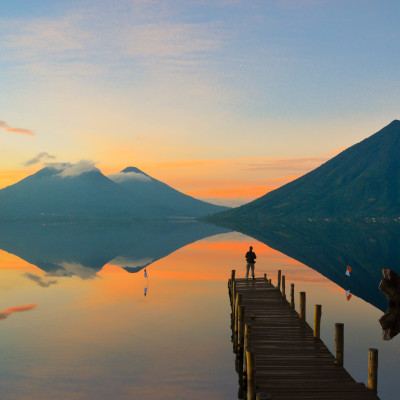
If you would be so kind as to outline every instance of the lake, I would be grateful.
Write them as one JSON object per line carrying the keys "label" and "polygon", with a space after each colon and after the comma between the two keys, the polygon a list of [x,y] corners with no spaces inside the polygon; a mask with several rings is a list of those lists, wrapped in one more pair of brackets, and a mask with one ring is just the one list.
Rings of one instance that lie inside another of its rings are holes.
{"label": "lake", "polygon": [[[286,227],[250,232],[240,228],[246,234],[195,222],[153,222],[131,225],[65,224],[3,224],[0,228],[0,333],[2,362],[0,367],[1,399],[137,399],[236,399],[238,392],[238,383],[231,343],[230,312],[227,284],[232,268],[240,278],[245,272],[244,255],[251,244],[257,254],[256,275],[261,277],[266,271],[275,285],[278,268],[286,277],[287,286],[295,282],[296,310],[300,291],[307,291],[307,321],[312,325],[314,304],[322,304],[321,338],[334,353],[334,323],[344,322],[345,338],[344,366],[358,382],[367,382],[368,348],[379,348],[379,396],[384,400],[398,399],[396,380],[400,370],[400,335],[388,341],[382,340],[382,329],[378,321],[386,309],[387,302],[378,289],[383,266],[398,270],[397,255],[397,227],[375,234],[377,227],[347,227],[344,241],[351,244],[346,251],[346,244],[332,244],[343,232],[329,226],[329,243],[323,242],[323,231],[305,228],[294,234]],[[365,236],[371,247],[370,251],[354,247]],[[352,264],[351,277],[345,277],[346,264]],[[345,291],[350,289],[352,296],[348,301]],[[313,235],[318,242],[310,242]]]}

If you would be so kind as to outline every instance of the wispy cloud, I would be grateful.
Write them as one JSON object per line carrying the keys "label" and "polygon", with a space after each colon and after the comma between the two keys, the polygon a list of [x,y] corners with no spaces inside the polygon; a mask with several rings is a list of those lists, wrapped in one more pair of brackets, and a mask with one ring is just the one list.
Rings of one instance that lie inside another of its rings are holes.
{"label": "wispy cloud", "polygon": [[37,275],[33,274],[27,272],[27,273],[24,274],[25,277],[33,281],[42,287],[48,287],[52,285],[57,283],[57,280],[51,280],[45,281],[44,279]]}
{"label": "wispy cloud", "polygon": [[41,152],[31,159],[23,163],[23,165],[28,166],[36,164],[41,162],[42,160],[47,159],[55,159],[56,157],[46,152]]}
{"label": "wispy cloud", "polygon": [[62,18],[53,20],[44,18],[34,19],[28,22],[15,20],[10,21],[4,20],[2,22],[4,33],[1,47],[8,50],[6,55],[15,59],[26,60],[39,60],[45,56],[57,56],[62,58],[66,58],[71,55],[71,52],[82,50],[88,36],[85,32],[80,29],[79,24],[82,19],[81,15],[69,15]]}
{"label": "wispy cloud", "polygon": [[205,24],[198,23],[194,24],[174,23],[164,23],[160,24],[145,24],[130,28],[126,32],[125,39],[122,44],[125,53],[134,57],[154,58],[185,59],[185,65],[193,65],[196,61],[188,56],[217,50],[221,44],[221,39],[216,39],[212,28],[209,23]]}
{"label": "wispy cloud", "polygon": [[278,0],[278,6],[289,9],[296,9],[309,8],[326,5],[327,4],[333,4],[338,2],[342,0]]}
{"label": "wispy cloud", "polygon": [[0,130],[2,130],[6,132],[17,134],[19,134],[31,136],[35,136],[35,133],[34,133],[30,130],[22,128],[18,128],[12,127],[4,121],[1,121],[0,119]]}
{"label": "wispy cloud", "polygon": [[280,159],[275,159],[267,160],[267,162],[248,162],[244,164],[244,169],[257,170],[271,170],[284,171],[288,172],[291,171],[298,173],[307,172],[317,167],[328,160],[328,158],[320,157],[306,157],[304,158]]}
{"label": "wispy cloud", "polygon": [[129,181],[133,181],[150,182],[151,178],[142,173],[130,172],[120,172],[113,174],[107,175],[107,177],[117,183],[125,182]]}
{"label": "wispy cloud", "polygon": [[81,175],[81,174],[93,171],[99,171],[97,167],[95,167],[96,163],[90,160],[82,160],[74,164],[70,163],[45,163],[45,167],[46,166],[60,171],[59,176],[64,178],[67,177],[73,177]]}
{"label": "wispy cloud", "polygon": [[81,175],[81,174],[93,171],[98,170],[95,166],[96,163],[92,161],[88,160],[82,160],[78,162],[78,163],[67,166],[60,174],[61,177],[72,177]]}
{"label": "wispy cloud", "polygon": [[16,312],[20,312],[27,311],[31,310],[37,306],[37,304],[32,304],[28,305],[20,306],[9,308],[3,311],[0,311],[0,320],[3,320],[9,317],[12,313]]}
{"label": "wispy cloud", "polygon": [[159,70],[161,69],[169,71],[174,68],[190,69],[206,61],[205,55],[218,50],[224,41],[224,35],[218,22],[189,22],[178,21],[179,9],[160,1],[153,2],[143,1],[126,1],[123,7],[125,11],[121,16],[121,9],[113,4],[92,5],[88,8],[79,8],[72,12],[56,19],[46,18],[37,18],[29,20],[12,20],[0,19],[0,34],[2,38],[0,49],[5,60],[18,62],[17,69],[27,69],[35,74],[48,74],[52,72],[64,75],[108,74],[132,69],[133,65]]}

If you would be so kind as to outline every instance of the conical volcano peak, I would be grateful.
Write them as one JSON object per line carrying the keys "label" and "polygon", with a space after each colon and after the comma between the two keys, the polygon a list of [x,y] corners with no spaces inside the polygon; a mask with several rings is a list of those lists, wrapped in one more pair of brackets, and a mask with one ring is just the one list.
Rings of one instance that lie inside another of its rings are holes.
{"label": "conical volcano peak", "polygon": [[139,169],[135,167],[130,166],[128,167],[127,167],[120,172],[125,173],[132,173],[130,172],[138,173],[142,174],[146,176],[150,176]]}

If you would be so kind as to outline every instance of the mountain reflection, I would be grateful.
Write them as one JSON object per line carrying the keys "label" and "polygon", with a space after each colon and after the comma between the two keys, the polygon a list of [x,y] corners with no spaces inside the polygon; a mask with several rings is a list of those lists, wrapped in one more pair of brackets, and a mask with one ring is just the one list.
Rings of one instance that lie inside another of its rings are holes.
{"label": "mountain reflection", "polygon": [[[53,224],[19,223],[9,223],[0,225],[0,248],[21,258],[46,272],[46,277],[63,277],[78,276],[83,279],[93,279],[105,264],[117,265],[131,273],[135,273],[182,247],[201,239],[218,234],[228,232],[228,229],[193,221],[178,221],[174,222],[164,221],[138,221],[133,224],[66,223]],[[57,282],[56,279],[45,280],[33,274],[25,274],[26,277],[43,287],[47,287]]]}
{"label": "mountain reflection", "polygon": [[[378,286],[381,279],[381,269],[388,267],[398,269],[400,264],[400,226],[396,224],[355,223],[317,222],[307,222],[295,223],[283,221],[275,222],[250,222],[236,221],[229,224],[229,228],[236,230],[251,236],[258,240],[312,268],[340,286],[345,290],[363,299],[383,311],[387,309],[387,302],[384,296],[379,290]],[[346,276],[345,272],[347,265],[351,266],[351,276]]]}

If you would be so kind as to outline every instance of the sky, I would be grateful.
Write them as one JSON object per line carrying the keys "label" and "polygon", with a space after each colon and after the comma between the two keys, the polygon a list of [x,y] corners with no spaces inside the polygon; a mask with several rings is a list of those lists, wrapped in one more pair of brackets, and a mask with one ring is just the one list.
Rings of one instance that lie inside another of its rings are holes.
{"label": "sky", "polygon": [[0,0],[0,188],[14,183],[40,169],[47,162],[76,162],[87,160],[93,163],[105,174],[113,174],[128,166],[135,166],[152,176],[190,195],[220,204],[233,205],[243,204],[308,172],[346,148],[364,139],[400,117],[400,54],[398,50],[400,3],[395,0],[266,0],[262,1],[220,0],[67,0]]}

